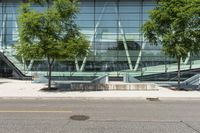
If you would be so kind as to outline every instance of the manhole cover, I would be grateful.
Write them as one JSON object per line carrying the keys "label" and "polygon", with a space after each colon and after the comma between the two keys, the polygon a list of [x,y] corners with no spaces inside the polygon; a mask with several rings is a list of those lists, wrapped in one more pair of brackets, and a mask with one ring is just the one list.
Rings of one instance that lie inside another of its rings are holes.
{"label": "manhole cover", "polygon": [[146,98],[146,100],[153,101],[159,101],[159,98]]}
{"label": "manhole cover", "polygon": [[74,115],[70,117],[71,120],[75,120],[80,121],[88,120],[89,118],[89,116],[83,115]]}

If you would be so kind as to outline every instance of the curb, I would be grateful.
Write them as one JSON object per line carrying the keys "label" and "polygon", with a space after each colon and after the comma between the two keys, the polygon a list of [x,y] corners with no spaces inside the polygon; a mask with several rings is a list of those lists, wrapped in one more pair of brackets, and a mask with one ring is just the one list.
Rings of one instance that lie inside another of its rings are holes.
{"label": "curb", "polygon": [[80,100],[144,100],[151,101],[147,99],[159,99],[155,101],[178,101],[195,100],[200,100],[200,97],[23,97],[25,96],[21,97],[14,97],[7,96],[5,97],[0,97],[0,100],[13,100],[11,99],[16,100],[14,99],[21,100],[60,100],[58,99],[63,100],[67,99],[71,100],[69,99],[77,100],[75,99]]}

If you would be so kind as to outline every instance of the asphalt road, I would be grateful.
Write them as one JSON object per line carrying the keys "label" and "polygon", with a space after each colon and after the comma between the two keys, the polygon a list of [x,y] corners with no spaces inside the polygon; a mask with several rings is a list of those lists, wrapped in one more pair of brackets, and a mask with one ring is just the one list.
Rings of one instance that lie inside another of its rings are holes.
{"label": "asphalt road", "polygon": [[[44,100],[40,99],[36,100],[27,99],[25,100],[21,99],[21,100],[12,99],[8,100],[2,99],[0,102],[0,133],[200,133],[200,100],[183,101],[147,101],[125,100],[103,100],[93,99],[89,100],[79,99],[64,99]],[[89,119],[84,121],[75,120],[71,120],[70,117],[74,115],[84,115],[89,116]]]}

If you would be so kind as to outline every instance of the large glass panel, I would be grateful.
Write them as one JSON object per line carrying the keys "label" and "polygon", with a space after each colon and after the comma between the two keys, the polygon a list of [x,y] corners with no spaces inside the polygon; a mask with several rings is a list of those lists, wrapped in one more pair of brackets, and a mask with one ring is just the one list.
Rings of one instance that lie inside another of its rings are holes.
{"label": "large glass panel", "polygon": [[[90,71],[94,72],[103,71],[109,72],[110,71],[120,71],[133,69],[137,71],[141,71],[141,75],[145,75],[145,73],[158,73],[158,71],[163,72],[170,69],[171,65],[172,67],[176,61],[174,58],[170,58],[165,55],[161,52],[161,45],[155,46],[150,44],[143,36],[141,29],[142,25],[149,19],[149,12],[156,6],[157,2],[156,0],[80,0],[80,13],[77,15],[76,22],[80,27],[81,31],[90,42],[90,48],[91,48],[89,56],[87,56],[85,64],[83,71]],[[17,22],[19,5],[22,0],[1,0],[0,7],[0,48],[6,48],[10,47],[15,44],[18,38],[18,28]],[[73,60],[67,63],[65,62],[55,64],[55,71],[63,70],[70,71],[77,71]],[[33,70],[41,71],[39,70],[46,70],[46,62],[37,61]],[[189,61],[191,68],[196,65],[196,60],[198,60],[199,56],[193,56]],[[32,7],[38,11],[44,11],[48,6],[32,5]],[[83,59],[78,59],[79,68],[83,65]]]}

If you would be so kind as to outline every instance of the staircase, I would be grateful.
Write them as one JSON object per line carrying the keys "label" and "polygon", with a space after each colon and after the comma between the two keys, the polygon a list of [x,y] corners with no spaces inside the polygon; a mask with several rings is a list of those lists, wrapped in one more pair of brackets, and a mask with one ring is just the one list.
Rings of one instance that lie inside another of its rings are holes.
{"label": "staircase", "polygon": [[16,58],[14,55],[5,54],[6,57],[18,68],[21,72],[26,73],[26,70],[25,65],[24,65],[17,59]]}
{"label": "staircase", "polygon": [[193,76],[182,82],[181,85],[183,88],[189,88],[187,87],[191,88],[195,88],[195,89],[199,87],[200,81],[200,74],[197,74]]}
{"label": "staircase", "polygon": [[7,57],[4,53],[0,52],[0,56],[1,60],[3,60],[13,71],[13,76],[18,79],[24,80],[28,79],[32,79],[31,78],[30,76],[26,76],[24,72],[26,71],[23,69],[23,65],[14,57],[10,56],[12,55],[8,56],[7,54]]}

